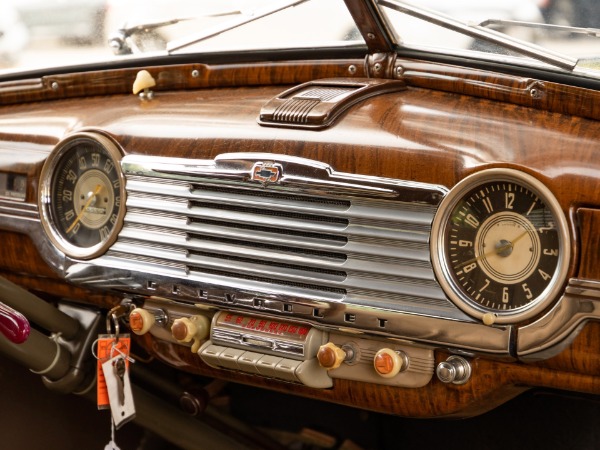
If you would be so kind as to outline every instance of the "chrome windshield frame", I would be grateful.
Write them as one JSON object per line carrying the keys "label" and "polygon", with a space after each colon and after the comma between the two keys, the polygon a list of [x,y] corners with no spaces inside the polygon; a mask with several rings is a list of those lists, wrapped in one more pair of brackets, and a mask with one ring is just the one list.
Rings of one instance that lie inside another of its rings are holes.
{"label": "chrome windshield frame", "polygon": [[577,58],[573,58],[512,37],[500,32],[486,28],[478,24],[467,24],[446,15],[424,8],[412,5],[399,0],[374,0],[377,5],[417,18],[442,27],[468,36],[498,45],[523,55],[570,72],[574,71],[579,61]]}

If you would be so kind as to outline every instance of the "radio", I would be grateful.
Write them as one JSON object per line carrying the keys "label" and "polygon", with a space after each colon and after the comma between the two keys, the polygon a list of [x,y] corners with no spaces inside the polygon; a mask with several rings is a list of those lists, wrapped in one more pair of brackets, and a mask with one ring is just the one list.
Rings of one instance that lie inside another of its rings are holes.
{"label": "radio", "polygon": [[308,325],[228,312],[220,312],[213,317],[210,338],[199,350],[199,354],[205,363],[214,367],[231,369],[304,384],[315,388],[327,388],[332,386],[332,380],[327,371],[319,363],[316,357],[320,347],[326,343],[326,333]]}
{"label": "radio", "polygon": [[330,388],[335,378],[345,379],[403,387],[421,387],[429,382],[433,374],[434,363],[433,350],[428,347],[337,329],[322,329],[303,322],[231,311],[216,311],[182,304],[164,299],[147,299],[143,307],[133,309],[128,317],[133,333],[142,334],[149,332],[156,338],[188,346],[192,352],[197,353],[206,364],[214,368],[232,370],[297,383],[316,388]]}

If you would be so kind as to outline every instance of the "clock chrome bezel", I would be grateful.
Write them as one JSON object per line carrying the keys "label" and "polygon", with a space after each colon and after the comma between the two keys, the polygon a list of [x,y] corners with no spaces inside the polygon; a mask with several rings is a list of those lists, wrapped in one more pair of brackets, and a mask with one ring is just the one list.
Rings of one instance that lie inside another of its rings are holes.
{"label": "clock chrome bezel", "polygon": [[[434,217],[431,231],[430,248],[434,272],[438,282],[447,296],[457,307],[470,316],[490,324],[514,324],[529,320],[546,310],[560,294],[567,277],[571,255],[571,243],[568,222],[557,199],[541,181],[519,170],[508,168],[493,168],[482,170],[468,176],[455,185],[442,200]],[[448,244],[446,240],[446,229],[450,215],[459,202],[481,184],[486,184],[494,181],[501,181],[519,184],[536,194],[550,211],[555,219],[559,243],[559,257],[555,271],[543,292],[525,305],[517,308],[504,310],[484,307],[470,298],[455,280],[449,266]]]}

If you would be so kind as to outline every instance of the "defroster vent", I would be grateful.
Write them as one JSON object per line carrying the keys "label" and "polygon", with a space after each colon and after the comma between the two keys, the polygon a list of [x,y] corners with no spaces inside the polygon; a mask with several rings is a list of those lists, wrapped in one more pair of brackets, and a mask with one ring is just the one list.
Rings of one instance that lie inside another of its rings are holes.
{"label": "defroster vent", "polygon": [[406,89],[405,83],[399,80],[360,78],[335,78],[311,81],[284,91],[264,105],[260,112],[258,121],[261,125],[299,128],[320,129],[330,126],[350,107],[370,97],[386,93],[400,91]]}

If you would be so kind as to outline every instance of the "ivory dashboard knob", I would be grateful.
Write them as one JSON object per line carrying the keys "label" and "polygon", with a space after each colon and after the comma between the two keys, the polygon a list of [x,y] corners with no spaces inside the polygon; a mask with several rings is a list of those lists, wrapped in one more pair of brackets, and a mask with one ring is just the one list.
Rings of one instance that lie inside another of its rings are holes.
{"label": "ivory dashboard knob", "polygon": [[320,347],[317,354],[317,359],[322,367],[328,370],[337,369],[341,364],[347,357],[347,353],[341,348],[330,342]]}
{"label": "ivory dashboard knob", "polygon": [[196,333],[197,331],[196,325],[192,322],[188,317],[175,319],[171,328],[172,336],[177,340],[183,342],[190,342]]}
{"label": "ivory dashboard knob", "polygon": [[398,352],[388,348],[378,350],[374,357],[374,368],[378,375],[384,378],[390,378],[395,376],[402,370],[406,369],[408,365],[408,357],[402,352]]}
{"label": "ivory dashboard knob", "polygon": [[199,349],[201,341],[207,338],[210,330],[210,322],[208,318],[200,315],[180,318],[174,320],[171,330],[172,336],[177,340],[185,343],[193,341],[192,350],[194,353]]}
{"label": "ivory dashboard knob", "polygon": [[142,335],[148,332],[153,325],[155,324],[156,320],[156,316],[151,312],[142,308],[134,308],[129,315],[129,324],[131,331],[138,335]]}

